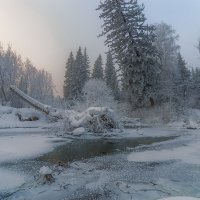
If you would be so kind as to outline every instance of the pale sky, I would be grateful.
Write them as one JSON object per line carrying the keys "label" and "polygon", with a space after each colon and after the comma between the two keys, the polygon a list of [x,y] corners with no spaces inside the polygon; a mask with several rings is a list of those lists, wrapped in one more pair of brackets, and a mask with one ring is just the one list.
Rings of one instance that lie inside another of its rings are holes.
{"label": "pale sky", "polygon": [[[64,79],[65,63],[71,50],[75,52],[79,46],[87,47],[92,66],[99,53],[105,54],[106,50],[103,38],[96,38],[101,31],[101,25],[102,23],[98,17],[98,13],[96,10],[100,0],[0,0],[0,40],[5,47],[10,42],[14,49],[25,58],[29,58],[33,64],[40,68],[43,68],[53,74],[54,81],[60,94],[62,94],[62,88]],[[145,13],[149,23],[158,23],[162,21],[172,25],[180,36],[181,51],[186,61],[190,67],[200,66],[200,56],[195,48],[196,43],[200,37],[200,0],[138,0],[145,3]]]}

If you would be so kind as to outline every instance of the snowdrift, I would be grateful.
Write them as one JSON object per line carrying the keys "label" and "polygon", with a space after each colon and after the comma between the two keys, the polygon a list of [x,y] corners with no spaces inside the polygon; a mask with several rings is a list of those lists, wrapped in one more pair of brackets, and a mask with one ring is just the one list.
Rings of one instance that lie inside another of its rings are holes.
{"label": "snowdrift", "polygon": [[45,115],[44,115],[40,112],[34,109],[30,108],[17,108],[2,106],[0,106],[0,129],[15,128],[20,128],[25,127],[23,128],[30,127],[40,127],[47,123],[47,119]]}

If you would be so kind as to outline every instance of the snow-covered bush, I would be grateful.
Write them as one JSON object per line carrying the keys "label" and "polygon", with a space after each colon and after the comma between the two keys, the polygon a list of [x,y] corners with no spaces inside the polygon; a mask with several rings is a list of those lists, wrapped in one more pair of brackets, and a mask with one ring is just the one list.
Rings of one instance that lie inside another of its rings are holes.
{"label": "snow-covered bush", "polygon": [[115,116],[114,111],[108,108],[104,107],[91,107],[86,110],[82,112],[78,112],[71,110],[67,110],[64,119],[63,123],[64,125],[64,130],[68,132],[72,132],[73,134],[77,135],[86,131],[97,133],[102,133],[112,130],[110,129],[115,129],[120,128],[118,121]]}
{"label": "snow-covered bush", "polygon": [[113,97],[111,89],[109,88],[103,80],[97,79],[89,79],[91,80],[87,81],[84,87],[82,92],[83,94],[83,100],[75,105],[73,108],[75,110],[81,111],[85,110],[90,107],[108,107],[114,110],[116,110],[116,108],[117,104]]}

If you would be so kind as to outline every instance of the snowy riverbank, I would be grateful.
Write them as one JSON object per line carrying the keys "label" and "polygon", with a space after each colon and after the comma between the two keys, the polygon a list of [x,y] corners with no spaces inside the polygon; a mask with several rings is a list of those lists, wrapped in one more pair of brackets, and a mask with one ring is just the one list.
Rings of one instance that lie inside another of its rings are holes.
{"label": "snowy riverbank", "polygon": [[[77,134],[60,132],[59,124],[64,122],[59,122],[52,125],[44,115],[32,109],[17,109],[6,107],[0,108],[0,126],[0,199],[14,200],[29,199],[38,200],[47,199],[51,200],[62,199],[117,199],[155,200],[165,198],[172,196],[184,196],[199,197],[200,177],[199,171],[200,163],[199,153],[200,137],[198,126],[190,127],[192,123],[198,124],[198,117],[191,117],[191,122],[176,122],[163,126],[148,127],[137,119],[132,120],[133,124],[136,128],[122,129],[114,129],[110,132],[101,133],[81,132]],[[48,166],[52,171],[55,182],[51,184],[44,184],[40,177],[39,173],[41,166]],[[38,121],[20,121],[17,113],[21,114],[28,120],[32,115],[37,117]],[[61,160],[64,165],[59,167],[58,163]],[[188,199],[178,197],[171,200],[178,199]]]}
{"label": "snowy riverbank", "polygon": [[[172,130],[147,128],[149,129],[142,129],[144,136],[154,132],[156,137],[161,139],[157,140],[146,138],[142,139],[129,137],[127,141],[135,141],[134,146],[129,145],[132,144],[127,142],[125,150],[120,149],[117,144],[123,139],[103,139],[99,140],[103,145],[106,144],[104,151],[106,152],[109,148],[114,148],[114,153],[107,153],[80,160],[73,160],[60,168],[54,160],[61,152],[63,142],[71,142],[68,139],[64,138],[55,143],[56,138],[48,137],[43,135],[30,135],[29,140],[26,136],[25,141],[20,139],[25,136],[20,134],[14,136],[16,141],[28,144],[32,140],[37,144],[37,148],[29,148],[26,144],[21,156],[19,153],[17,159],[13,158],[13,163],[9,161],[5,156],[5,161],[1,160],[1,173],[9,178],[1,186],[4,190],[2,197],[9,200],[33,199],[38,200],[47,199],[51,200],[62,199],[120,199],[125,200],[129,199],[144,200],[155,200],[173,196],[184,196],[199,197],[200,177],[199,171],[200,161],[198,153],[200,137],[198,130],[185,130],[183,135],[182,130]],[[43,184],[39,176],[39,170],[43,165],[47,165],[53,171],[52,174],[55,178],[55,182],[51,184]],[[57,151],[57,153],[53,153],[42,160],[32,160],[31,158],[37,157],[51,151],[57,144],[61,145]],[[10,136],[6,140],[8,149],[13,146]],[[66,155],[71,147],[69,144],[65,150]],[[86,151],[83,145],[75,145],[81,147],[81,151]],[[86,148],[89,146],[87,141],[92,142],[92,140],[81,140],[86,142]],[[131,136],[131,128],[128,131]],[[96,150],[99,150],[95,142]],[[63,157],[58,156],[58,160]],[[180,137],[171,137],[174,135]],[[74,149],[73,152],[79,152]],[[8,156],[12,151],[7,153]],[[167,136],[164,139],[163,135]]]}

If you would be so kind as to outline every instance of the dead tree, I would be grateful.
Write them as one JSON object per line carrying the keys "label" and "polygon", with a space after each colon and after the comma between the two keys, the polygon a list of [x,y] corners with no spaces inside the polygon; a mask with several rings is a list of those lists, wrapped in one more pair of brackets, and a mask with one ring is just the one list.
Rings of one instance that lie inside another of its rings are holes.
{"label": "dead tree", "polygon": [[10,90],[20,97],[23,100],[33,107],[40,111],[41,111],[47,115],[48,115],[54,119],[61,119],[63,118],[61,114],[57,109],[47,105],[43,104],[35,99],[26,94],[15,86],[11,85],[10,88]]}

